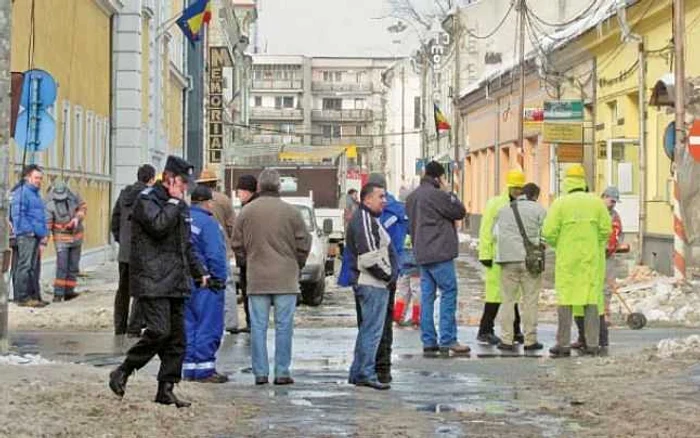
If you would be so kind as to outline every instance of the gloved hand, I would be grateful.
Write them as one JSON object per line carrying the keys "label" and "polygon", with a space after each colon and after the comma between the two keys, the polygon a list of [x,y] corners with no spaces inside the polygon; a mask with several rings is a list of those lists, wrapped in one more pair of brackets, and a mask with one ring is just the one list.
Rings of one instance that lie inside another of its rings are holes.
{"label": "gloved hand", "polygon": [[491,260],[479,260],[482,265],[488,268],[492,268],[493,266],[493,261]]}

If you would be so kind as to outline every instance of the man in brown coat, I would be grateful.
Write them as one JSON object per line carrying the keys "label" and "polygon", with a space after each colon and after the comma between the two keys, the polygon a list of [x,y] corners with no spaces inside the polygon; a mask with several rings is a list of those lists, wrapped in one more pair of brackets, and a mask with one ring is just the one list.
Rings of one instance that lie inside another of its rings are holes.
{"label": "man in brown coat", "polygon": [[259,182],[260,194],[257,200],[243,208],[236,222],[233,240],[233,248],[239,260],[246,260],[248,297],[251,314],[251,335],[252,365],[256,385],[268,384],[269,368],[267,349],[267,330],[271,305],[274,305],[275,335],[275,385],[286,385],[294,383],[289,370],[291,361],[294,312],[299,292],[299,270],[305,265],[311,246],[311,237],[303,217],[296,207],[280,200],[280,174],[272,169],[265,169],[260,175]]}
{"label": "man in brown coat", "polygon": [[224,230],[224,235],[227,252],[228,268],[229,270],[227,284],[225,292],[225,330],[231,333],[238,333],[238,325],[237,302],[236,290],[233,273],[231,271],[231,261],[234,256],[231,243],[232,243],[233,231],[235,223],[235,213],[231,199],[223,193],[217,191],[218,182],[219,180],[215,172],[210,169],[204,169],[201,173],[197,183],[209,187],[212,191],[213,200],[212,198],[211,213]]}

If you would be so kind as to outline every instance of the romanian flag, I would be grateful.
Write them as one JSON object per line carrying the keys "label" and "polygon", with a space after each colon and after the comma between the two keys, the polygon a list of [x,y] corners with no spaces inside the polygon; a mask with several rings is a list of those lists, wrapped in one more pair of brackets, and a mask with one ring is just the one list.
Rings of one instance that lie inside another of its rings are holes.
{"label": "romanian flag", "polygon": [[436,104],[434,104],[434,115],[436,130],[438,133],[442,130],[450,130],[451,126],[444,115]]}
{"label": "romanian flag", "polygon": [[182,16],[177,19],[176,23],[188,39],[193,43],[200,39],[200,33],[204,24],[208,24],[210,21],[212,16],[210,0],[197,0],[184,10]]}

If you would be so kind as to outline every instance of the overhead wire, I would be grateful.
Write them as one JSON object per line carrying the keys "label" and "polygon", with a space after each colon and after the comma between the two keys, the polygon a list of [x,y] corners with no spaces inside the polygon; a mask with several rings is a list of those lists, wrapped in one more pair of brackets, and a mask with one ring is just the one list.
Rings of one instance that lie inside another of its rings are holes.
{"label": "overhead wire", "polygon": [[[534,18],[542,24],[552,27],[562,27],[571,25],[585,18],[588,14],[596,5],[600,0],[592,0],[590,4],[582,11],[572,18],[563,22],[559,23],[553,23],[549,22],[534,14]],[[525,0],[524,2],[527,10],[532,10]]]}
{"label": "overhead wire", "polygon": [[513,10],[516,2],[511,2],[510,6],[506,13],[496,27],[490,32],[485,35],[478,35],[468,29],[466,30],[468,35],[476,39],[489,39],[492,37],[502,28],[510,14]]}

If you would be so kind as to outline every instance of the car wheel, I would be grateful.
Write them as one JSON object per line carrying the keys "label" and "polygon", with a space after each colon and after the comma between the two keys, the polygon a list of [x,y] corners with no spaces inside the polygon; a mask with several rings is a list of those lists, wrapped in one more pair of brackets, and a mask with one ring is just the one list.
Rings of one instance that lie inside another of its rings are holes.
{"label": "car wheel", "polygon": [[302,289],[302,296],[304,304],[314,307],[321,305],[322,303],[325,291],[325,279],[322,279],[317,282],[309,284],[309,286]]}

